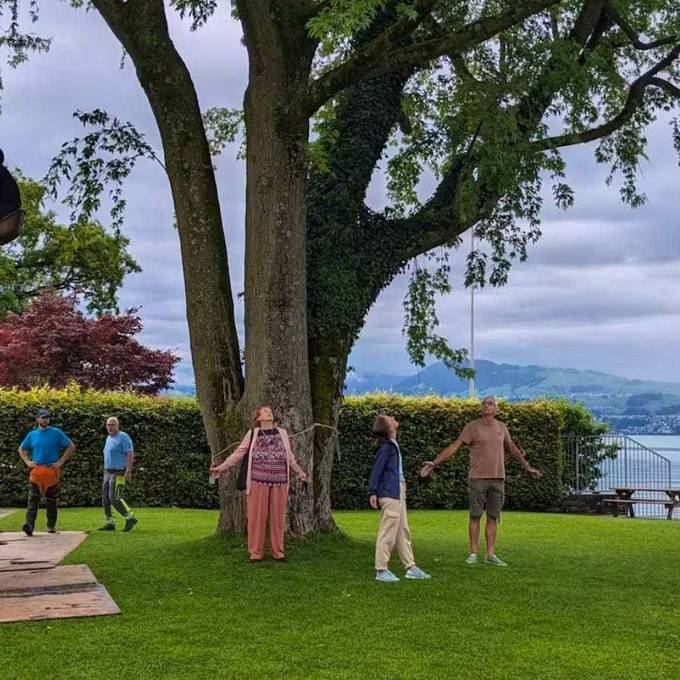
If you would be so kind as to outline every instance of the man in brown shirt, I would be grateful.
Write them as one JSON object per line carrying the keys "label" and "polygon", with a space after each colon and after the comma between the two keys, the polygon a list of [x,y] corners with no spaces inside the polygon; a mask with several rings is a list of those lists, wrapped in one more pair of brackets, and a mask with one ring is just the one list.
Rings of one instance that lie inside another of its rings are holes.
{"label": "man in brown shirt", "polygon": [[487,397],[482,400],[482,417],[467,424],[457,439],[450,445],[441,451],[434,460],[426,462],[420,472],[421,477],[428,477],[436,467],[454,455],[462,445],[468,447],[470,452],[469,479],[469,493],[470,515],[469,524],[470,554],[465,563],[472,565],[479,563],[478,549],[481,519],[482,514],[486,509],[487,520],[485,529],[486,545],[486,563],[498,566],[508,566],[505,562],[495,555],[495,545],[498,520],[504,500],[504,489],[505,473],[504,454],[506,448],[528,474],[536,478],[541,477],[541,473],[529,465],[519,448],[513,442],[506,426],[495,418],[498,409],[495,397]]}

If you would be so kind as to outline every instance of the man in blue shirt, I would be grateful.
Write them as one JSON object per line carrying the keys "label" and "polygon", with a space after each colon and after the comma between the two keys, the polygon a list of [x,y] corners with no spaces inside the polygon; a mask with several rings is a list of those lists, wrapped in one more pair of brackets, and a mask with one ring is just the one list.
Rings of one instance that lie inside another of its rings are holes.
{"label": "man in blue shirt", "polygon": [[45,495],[48,533],[56,533],[57,505],[60,471],[64,464],[74,453],[75,447],[72,441],[58,428],[50,426],[50,412],[46,409],[41,409],[36,413],[37,428],[29,432],[21,442],[18,452],[23,461],[30,470],[28,506],[23,532],[32,537],[41,496]]}
{"label": "man in blue shirt", "polygon": [[128,434],[120,430],[119,418],[109,417],[106,423],[106,427],[108,434],[104,447],[104,472],[102,490],[102,503],[106,519],[105,523],[99,530],[106,531],[112,531],[116,529],[115,521],[112,515],[112,506],[125,518],[125,525],[123,531],[129,532],[138,522],[124,498],[125,487],[126,483],[131,477],[134,458],[134,449],[132,441]]}

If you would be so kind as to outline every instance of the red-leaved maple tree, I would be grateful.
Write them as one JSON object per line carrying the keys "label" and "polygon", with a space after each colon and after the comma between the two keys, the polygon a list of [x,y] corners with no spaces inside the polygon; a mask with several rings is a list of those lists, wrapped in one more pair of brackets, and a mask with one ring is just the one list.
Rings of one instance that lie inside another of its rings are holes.
{"label": "red-leaved maple tree", "polygon": [[123,389],[154,395],[172,384],[174,369],[180,358],[169,351],[148,349],[134,338],[142,329],[142,322],[133,309],[121,315],[105,315],[99,318],[88,318],[79,311],[75,298],[62,298],[51,291],[38,297],[24,313],[9,315],[0,325],[0,385],[25,388],[45,384],[55,387],[61,387],[74,380],[82,387],[101,389]]}

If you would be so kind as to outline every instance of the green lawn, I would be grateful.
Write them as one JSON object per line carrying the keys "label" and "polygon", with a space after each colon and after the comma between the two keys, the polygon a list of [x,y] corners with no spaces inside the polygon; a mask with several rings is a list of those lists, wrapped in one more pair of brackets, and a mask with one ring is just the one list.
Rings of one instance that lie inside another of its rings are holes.
{"label": "green lawn", "polygon": [[[416,558],[434,576],[431,582],[374,583],[372,568],[373,539],[377,528],[377,513],[340,512],[336,517],[344,533],[289,546],[289,563],[248,564],[241,541],[214,537],[215,511],[144,509],[137,512],[141,522],[131,534],[95,532],[65,561],[88,564],[122,609],[122,616],[0,625],[0,676],[5,680],[37,678],[131,680],[171,678],[415,678],[618,679],[676,677],[680,633],[677,612],[680,553],[680,523],[675,522],[518,513],[505,513],[499,537],[499,554],[510,563],[509,569],[466,565],[466,513],[413,511],[410,515]],[[100,524],[100,513],[93,509],[61,511],[61,529],[94,529]],[[19,530],[24,513],[18,512],[0,521],[0,530]]]}

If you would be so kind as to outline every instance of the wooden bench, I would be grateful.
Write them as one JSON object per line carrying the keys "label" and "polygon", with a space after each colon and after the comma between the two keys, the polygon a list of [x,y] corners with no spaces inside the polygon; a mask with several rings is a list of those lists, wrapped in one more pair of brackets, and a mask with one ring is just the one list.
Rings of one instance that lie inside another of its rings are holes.
{"label": "wooden bench", "polygon": [[617,518],[620,505],[626,509],[628,516],[635,518],[634,508],[634,504],[660,505],[664,505],[668,512],[667,519],[672,519],[673,509],[679,505],[676,503],[663,500],[638,498],[640,499],[604,499],[602,502],[613,505],[613,515]]}
{"label": "wooden bench", "polygon": [[[605,499],[602,502],[612,505],[613,515],[618,516],[619,508],[625,508],[628,516],[633,518],[635,517],[634,506],[637,504],[650,505],[663,505],[667,510],[667,519],[671,520],[673,517],[673,510],[680,505],[680,489],[663,489],[647,487],[617,487],[615,490],[617,497]],[[637,492],[648,492],[665,493],[668,498],[664,500],[638,497],[633,499],[633,495]]]}

